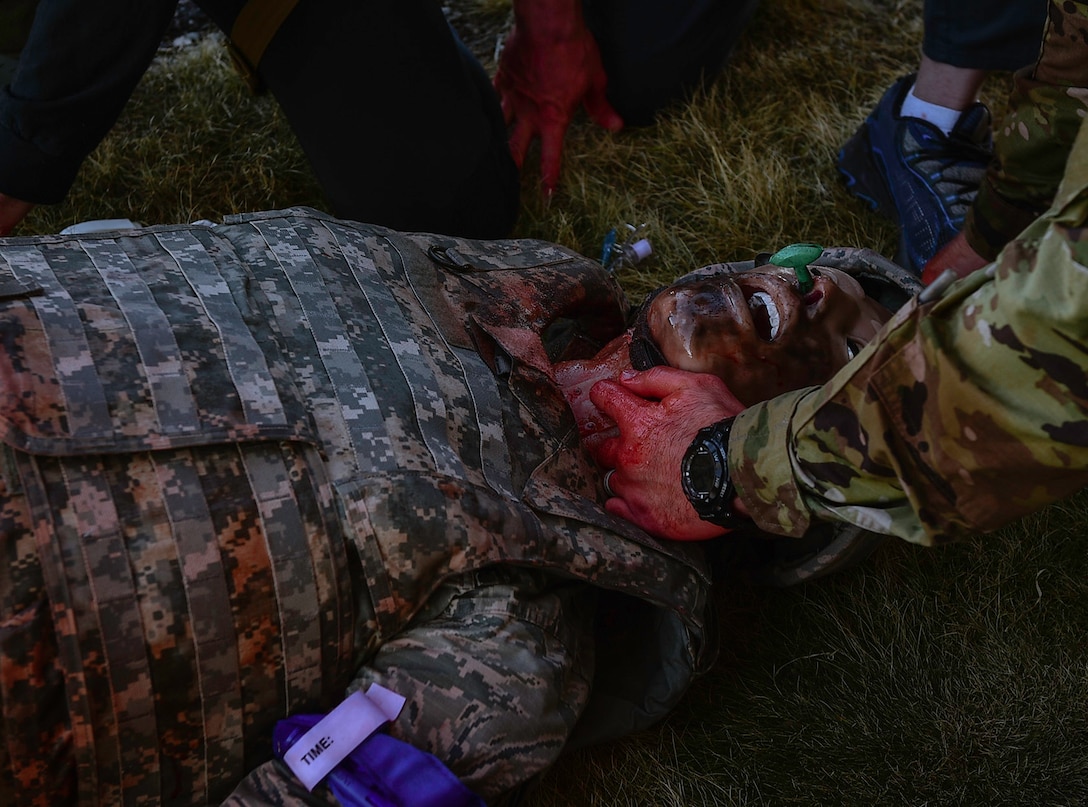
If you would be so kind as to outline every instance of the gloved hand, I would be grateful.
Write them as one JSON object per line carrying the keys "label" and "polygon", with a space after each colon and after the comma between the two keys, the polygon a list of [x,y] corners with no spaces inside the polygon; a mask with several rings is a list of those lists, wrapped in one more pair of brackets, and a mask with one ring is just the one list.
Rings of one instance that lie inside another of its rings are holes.
{"label": "gloved hand", "polygon": [[0,236],[6,236],[22,221],[35,205],[0,193]]}
{"label": "gloved hand", "polygon": [[947,269],[951,269],[961,278],[987,265],[987,261],[972,248],[963,233],[959,233],[935,254],[926,264],[921,275],[921,280],[924,285],[929,285],[935,280]]}
{"label": "gloved hand", "polygon": [[614,132],[623,127],[623,121],[605,98],[606,77],[596,42],[583,21],[580,0],[516,0],[515,5],[515,23],[505,43],[494,82],[510,132],[509,144],[512,155],[520,169],[532,139],[539,136],[541,143],[541,177],[543,193],[550,197],[558,183],[563,142],[568,126],[580,103],[595,122]]}

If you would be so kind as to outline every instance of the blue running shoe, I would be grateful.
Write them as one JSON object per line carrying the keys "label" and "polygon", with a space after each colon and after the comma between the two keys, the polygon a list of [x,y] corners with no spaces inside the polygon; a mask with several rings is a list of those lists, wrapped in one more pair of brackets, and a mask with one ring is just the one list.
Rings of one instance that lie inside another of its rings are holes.
{"label": "blue running shoe", "polygon": [[872,113],[839,152],[836,168],[846,181],[847,190],[900,227],[900,244],[896,262],[920,275],[927,261],[962,229],[967,212],[975,198],[992,153],[991,115],[984,105],[976,102],[962,113],[951,133],[947,136],[927,121],[899,116],[900,107],[914,81],[914,74],[899,79],[884,95]]}

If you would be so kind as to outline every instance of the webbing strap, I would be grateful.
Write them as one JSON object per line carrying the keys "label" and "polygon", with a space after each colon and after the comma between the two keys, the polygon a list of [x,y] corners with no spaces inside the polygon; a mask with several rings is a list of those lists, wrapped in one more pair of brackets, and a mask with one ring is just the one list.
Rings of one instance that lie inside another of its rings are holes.
{"label": "webbing strap", "polygon": [[77,305],[59,279],[40,245],[28,244],[12,244],[4,248],[5,257],[16,280],[37,285],[45,291],[44,295],[34,297],[34,307],[43,327],[56,370],[55,377],[67,406],[65,414],[70,434],[77,439],[92,441],[113,437],[113,423],[105,393],[96,369],[84,359],[91,354],[86,331]]}
{"label": "webbing strap", "polygon": [[252,91],[257,93],[261,88],[261,82],[257,70],[264,53],[279,28],[297,4],[299,0],[248,0],[234,21],[229,35],[230,41],[229,47],[234,64]]}

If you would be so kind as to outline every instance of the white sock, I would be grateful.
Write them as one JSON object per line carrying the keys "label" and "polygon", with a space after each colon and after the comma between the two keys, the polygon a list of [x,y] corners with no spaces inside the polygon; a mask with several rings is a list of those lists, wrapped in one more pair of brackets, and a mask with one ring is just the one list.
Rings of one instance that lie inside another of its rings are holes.
{"label": "white sock", "polygon": [[900,115],[904,117],[910,117],[922,119],[931,123],[943,132],[946,136],[949,135],[962,114],[963,110],[954,109],[924,101],[916,97],[912,86],[901,106]]}

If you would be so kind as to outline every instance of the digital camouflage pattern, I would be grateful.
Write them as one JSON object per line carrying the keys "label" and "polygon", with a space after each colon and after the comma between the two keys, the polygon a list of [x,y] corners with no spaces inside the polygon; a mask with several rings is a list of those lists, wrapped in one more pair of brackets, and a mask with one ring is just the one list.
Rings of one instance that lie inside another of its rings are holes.
{"label": "digital camouflage pattern", "polygon": [[[396,735],[439,756],[466,782],[491,801],[561,753],[590,694],[596,656],[592,633],[584,617],[594,613],[596,591],[576,581],[559,582],[531,569],[484,572],[450,582],[436,593],[412,626],[386,642],[362,668],[350,687],[364,689],[376,681],[407,697],[407,709],[444,715],[442,720],[411,719],[393,728]],[[259,765],[223,803],[232,807],[299,804],[302,788],[294,775],[280,762]]]}
{"label": "digital camouflage pattern", "polygon": [[1082,121],[1088,113],[1088,2],[1049,2],[1047,23],[1042,35],[1040,54],[1035,64],[1017,72],[1001,124],[994,132],[994,151],[997,159],[991,163],[964,226],[965,237],[974,250],[988,260],[993,260],[1002,247],[1049,207],[1062,177],[1066,160]]}
{"label": "digital camouflage pattern", "polygon": [[[663,545],[603,511],[599,481],[549,369],[553,360],[590,355],[623,327],[627,301],[597,263],[543,242],[479,242],[397,233],[298,210],[240,217],[217,227],[165,227],[84,237],[17,238],[0,243],[0,485],[0,641],[0,802],[7,804],[202,804],[222,801],[255,765],[238,798],[288,804],[298,796],[269,760],[272,725],[290,711],[326,712],[351,688],[377,680],[409,698],[392,732],[441,758],[472,787],[492,798],[553,761],[587,707],[599,735],[615,734],[661,717],[713,654],[702,621],[710,581],[698,547]],[[623,691],[625,698],[588,699],[593,692]],[[614,620],[595,643],[593,625]]]}
{"label": "digital camouflage pattern", "polygon": [[943,299],[903,307],[859,356],[825,386],[791,393],[747,410],[737,418],[730,440],[730,461],[740,495],[763,529],[799,537],[814,519],[841,521],[922,544],[936,544],[973,532],[991,530],[1088,485],[1088,230],[1088,129],[1082,128],[1069,158],[1063,183],[1051,210],[1007,247],[994,265],[953,285]]}

